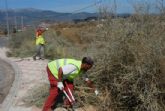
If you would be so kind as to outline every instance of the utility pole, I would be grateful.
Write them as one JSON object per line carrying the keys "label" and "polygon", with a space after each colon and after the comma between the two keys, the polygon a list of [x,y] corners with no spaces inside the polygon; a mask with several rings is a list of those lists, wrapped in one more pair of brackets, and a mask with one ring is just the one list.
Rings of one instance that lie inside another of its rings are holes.
{"label": "utility pole", "polygon": [[115,19],[117,16],[117,5],[116,0],[114,0],[114,9]]}
{"label": "utility pole", "polygon": [[21,26],[23,32],[24,25],[23,16],[21,16]]}
{"label": "utility pole", "polygon": [[9,25],[8,12],[8,4],[7,0],[5,0],[6,13],[6,21],[7,31],[7,35],[9,39],[10,34]]}
{"label": "utility pole", "polygon": [[17,32],[17,20],[16,11],[15,14],[14,18],[15,28]]}
{"label": "utility pole", "polygon": [[161,0],[161,11],[164,15],[164,0]]}

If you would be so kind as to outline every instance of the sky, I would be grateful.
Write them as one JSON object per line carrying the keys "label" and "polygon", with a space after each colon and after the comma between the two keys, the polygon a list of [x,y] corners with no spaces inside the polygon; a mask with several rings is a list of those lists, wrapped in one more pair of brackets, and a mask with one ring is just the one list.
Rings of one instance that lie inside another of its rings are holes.
{"label": "sky", "polygon": [[[46,10],[50,10],[58,12],[93,12],[98,12],[98,7],[103,6],[109,8],[107,9],[112,9],[110,8],[114,7],[114,1],[116,1],[117,11],[119,13],[128,13],[133,11],[133,4],[138,3],[142,1],[144,2],[145,1],[149,2],[151,5],[155,3],[153,2],[157,0],[0,0],[0,9],[5,9],[5,2],[7,2],[8,9],[17,9],[32,8]],[[158,0],[160,1],[162,0]]]}

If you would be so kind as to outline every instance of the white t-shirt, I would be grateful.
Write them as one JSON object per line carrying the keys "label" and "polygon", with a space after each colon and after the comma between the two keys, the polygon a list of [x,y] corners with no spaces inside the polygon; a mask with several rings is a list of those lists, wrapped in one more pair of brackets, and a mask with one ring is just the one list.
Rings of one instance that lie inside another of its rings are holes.
{"label": "white t-shirt", "polygon": [[[65,79],[71,74],[73,74],[78,71],[77,67],[76,66],[72,64],[69,64],[61,67],[63,72],[63,78]],[[86,82],[86,80],[89,80],[86,73],[83,74],[83,78]]]}
{"label": "white t-shirt", "polygon": [[73,73],[77,71],[77,67],[75,65],[69,64],[67,65],[66,65],[62,67],[63,75],[73,74]]}

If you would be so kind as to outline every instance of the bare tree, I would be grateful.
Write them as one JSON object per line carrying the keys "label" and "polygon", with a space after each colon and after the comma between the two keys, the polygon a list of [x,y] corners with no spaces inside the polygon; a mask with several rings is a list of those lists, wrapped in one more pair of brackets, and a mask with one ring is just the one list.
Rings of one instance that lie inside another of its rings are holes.
{"label": "bare tree", "polygon": [[161,14],[164,14],[165,10],[164,12],[164,0],[156,0],[156,7]]}
{"label": "bare tree", "polygon": [[150,2],[145,0],[146,1],[140,2],[131,2],[132,5],[134,10],[135,14],[149,14],[151,9],[151,5]]}

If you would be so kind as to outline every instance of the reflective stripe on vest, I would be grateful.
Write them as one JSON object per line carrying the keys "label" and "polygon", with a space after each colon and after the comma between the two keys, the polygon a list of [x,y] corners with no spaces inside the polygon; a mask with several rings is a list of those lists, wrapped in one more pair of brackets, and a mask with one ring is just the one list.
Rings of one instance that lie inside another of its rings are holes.
{"label": "reflective stripe on vest", "polygon": [[72,80],[80,74],[81,63],[82,62],[77,60],[71,59],[57,59],[59,60],[55,60],[49,63],[48,62],[48,66],[52,74],[58,79],[58,72],[59,68],[65,65],[70,64],[75,65],[77,68],[77,72],[76,72],[73,74],[71,74],[67,76],[65,76],[65,80],[66,79]]}

